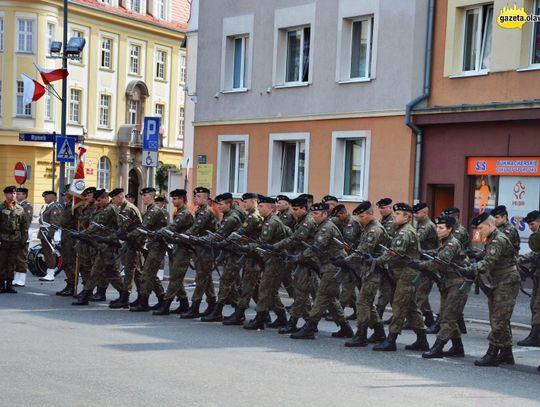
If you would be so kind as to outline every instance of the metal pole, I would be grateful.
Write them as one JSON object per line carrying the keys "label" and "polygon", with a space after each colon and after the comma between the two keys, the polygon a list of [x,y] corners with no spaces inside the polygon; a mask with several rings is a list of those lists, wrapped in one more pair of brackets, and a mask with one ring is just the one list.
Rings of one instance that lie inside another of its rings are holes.
{"label": "metal pole", "polygon": [[[67,130],[67,77],[64,77],[62,81],[62,98],[61,129],[61,136],[66,136]],[[62,68],[67,69],[67,56],[65,50],[68,40],[68,0],[63,1],[64,6],[63,25],[63,43],[64,51],[62,54]],[[61,161],[60,166],[59,194],[63,193],[64,189],[65,169],[65,163]]]}
{"label": "metal pole", "polygon": [[51,190],[54,191],[55,191],[55,174],[56,154],[56,132],[53,132],[54,140],[53,138],[52,147],[52,156],[53,154],[52,163],[52,186]]}

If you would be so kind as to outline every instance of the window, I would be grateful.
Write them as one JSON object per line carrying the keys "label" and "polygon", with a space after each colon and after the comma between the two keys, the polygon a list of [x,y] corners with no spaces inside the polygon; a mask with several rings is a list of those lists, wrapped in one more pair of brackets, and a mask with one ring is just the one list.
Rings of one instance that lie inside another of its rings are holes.
{"label": "window", "polygon": [[[533,36],[532,39],[532,45],[531,49],[532,51],[530,64],[540,64],[540,22],[534,22],[532,32]],[[540,1],[536,0],[534,8],[533,14],[540,15]],[[0,46],[1,48],[1,43]]]}
{"label": "window", "polygon": [[165,79],[165,72],[166,56],[166,52],[158,50],[156,56],[157,56],[156,61],[156,78],[163,79]]}
{"label": "window", "polygon": [[353,21],[352,24],[350,76],[350,79],[366,78],[370,77],[371,56],[372,46],[373,30],[372,19]]}
{"label": "window", "polygon": [[34,21],[29,19],[18,19],[18,40],[17,51],[20,52],[33,53],[33,25]]}
{"label": "window", "polygon": [[138,101],[130,99],[128,101],[128,124],[138,124],[138,119],[139,101]]}
{"label": "window", "polygon": [[99,159],[98,166],[98,170],[97,189],[105,189],[110,190],[111,162],[107,157],[104,156]]}
{"label": "window", "polygon": [[332,138],[332,155],[330,181],[330,189],[331,193],[342,199],[349,200],[354,200],[365,199],[367,196],[367,171],[369,167],[368,162],[368,153],[370,146],[370,131],[338,131],[333,133]]}
{"label": "window", "polygon": [[45,120],[53,121],[54,119],[54,99],[51,92],[51,85],[46,85],[47,91],[45,95]]}
{"label": "window", "polygon": [[81,120],[80,112],[81,96],[81,90],[75,89],[71,89],[70,94],[69,120],[71,123],[80,124]]}
{"label": "window", "polygon": [[4,48],[4,21],[3,17],[0,17],[0,52],[3,52]]}
{"label": "window", "polygon": [[141,13],[141,0],[131,0],[131,11],[138,13]]}
{"label": "window", "polygon": [[187,60],[185,55],[183,55],[181,56],[180,65],[180,83],[186,83],[187,75],[187,69],[186,64]]}
{"label": "window", "polygon": [[462,71],[476,71],[489,70],[490,66],[492,32],[493,12],[493,5],[485,5],[465,10],[464,33],[463,58]]}
{"label": "window", "polygon": [[16,115],[18,116],[27,117],[32,115],[32,107],[31,103],[29,104],[23,105],[24,86],[24,82],[20,81],[17,81],[16,86],[17,84],[16,106]]}
{"label": "window", "polygon": [[67,184],[72,182],[76,171],[76,163],[68,162],[66,163],[65,164],[65,173],[64,184]]}
{"label": "window", "polygon": [[308,82],[309,76],[310,41],[310,27],[305,27],[300,29],[287,31],[286,59],[285,76],[285,83]]}
{"label": "window", "polygon": [[158,117],[163,118],[164,111],[164,107],[165,108],[163,104],[156,104],[155,107],[155,116],[160,116]]}
{"label": "window", "polygon": [[[74,30],[72,32],[72,37],[84,38],[84,34],[82,31]],[[83,51],[79,56],[79,58],[80,59],[71,61],[72,62],[76,62],[79,64],[83,64],[83,58],[85,51],[84,49]]]}
{"label": "window", "polygon": [[225,136],[218,136],[218,165],[219,171],[217,175],[217,183],[219,192],[230,192],[235,195],[238,196],[246,192],[247,188],[248,139],[250,137],[246,135],[227,135]]}
{"label": "window", "polygon": [[112,40],[108,38],[102,38],[101,41],[101,67],[110,69],[112,66],[111,62],[111,58]]}
{"label": "window", "polygon": [[270,134],[270,157],[269,161],[270,189],[269,193],[273,195],[278,194],[298,194],[307,192],[308,175],[309,147],[309,133],[301,133],[297,134]]}
{"label": "window", "polygon": [[137,74],[141,73],[140,72],[140,67],[139,62],[141,50],[141,47],[137,45],[130,45],[130,73]]}
{"label": "window", "polygon": [[242,37],[234,38],[233,77],[233,89],[242,89],[246,87],[247,59],[247,55],[248,37],[244,36]]}
{"label": "window", "polygon": [[157,12],[156,14],[158,19],[162,20],[166,20],[167,15],[166,10],[167,12],[166,1],[164,0],[157,0],[156,10]]}
{"label": "window", "polygon": [[185,109],[184,107],[180,107],[179,112],[179,125],[178,136],[178,140],[182,140],[184,138],[185,130]]}
{"label": "window", "polygon": [[47,53],[50,54],[50,50],[51,44],[55,39],[55,24],[48,22],[47,25]]}
{"label": "window", "polygon": [[99,127],[108,128],[110,128],[110,114],[111,96],[102,94],[101,96],[100,94],[100,104],[99,123]]}

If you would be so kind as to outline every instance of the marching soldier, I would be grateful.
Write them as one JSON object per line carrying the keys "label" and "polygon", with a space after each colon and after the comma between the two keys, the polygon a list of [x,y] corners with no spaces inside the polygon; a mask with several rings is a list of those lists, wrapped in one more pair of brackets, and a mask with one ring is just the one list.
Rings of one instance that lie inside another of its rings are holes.
{"label": "marching soldier", "polygon": [[130,203],[136,206],[136,198],[135,194],[130,193],[126,193],[128,194],[125,194],[125,199]]}
{"label": "marching soldier", "polygon": [[47,268],[46,275],[39,280],[44,281],[54,281],[57,268],[57,261],[54,248],[54,237],[55,229],[52,227],[46,228],[43,226],[44,222],[57,227],[59,226],[59,220],[62,209],[62,206],[57,201],[57,194],[53,191],[45,191],[42,195],[46,204],[42,208],[39,221],[40,225],[40,229],[38,235],[40,239],[45,261]]}
{"label": "marching soldier", "polygon": [[[382,319],[387,304],[391,304],[394,294],[395,284],[391,277],[393,271],[388,269],[388,273],[382,274],[380,285],[376,309]],[[394,216],[392,206],[392,198],[383,198],[375,203],[381,216],[380,222],[385,229],[389,237],[393,238],[395,233]],[[392,320],[390,319],[384,323],[388,323]]]}
{"label": "marching soldier", "polygon": [[0,293],[18,293],[12,287],[12,283],[17,265],[16,260],[20,253],[26,246],[29,225],[27,216],[23,207],[16,202],[16,186],[9,186],[3,189],[5,200],[0,205],[0,258],[3,259],[0,263]]}
{"label": "marching soldier", "polygon": [[[169,213],[167,207],[168,202],[165,196],[160,196],[155,197],[155,203],[157,207],[161,210],[167,218],[167,222],[169,222]],[[161,281],[163,281],[164,277],[165,257],[161,261],[157,274],[157,278]],[[172,257],[172,252],[173,251],[169,250],[169,245],[167,245],[166,253],[169,258]]]}
{"label": "marching soldier", "polygon": [[353,332],[344,315],[339,299],[339,285],[335,278],[338,268],[331,263],[330,259],[344,253],[341,245],[335,239],[342,241],[342,235],[337,227],[329,218],[330,213],[328,203],[316,203],[311,208],[313,220],[318,227],[314,237],[314,244],[303,251],[298,257],[298,261],[312,261],[319,265],[321,277],[314,304],[304,325],[300,330],[290,335],[291,339],[314,339],[318,323],[328,308],[336,324],[340,327],[339,331],[332,333],[332,337],[343,338],[353,336]]}
{"label": "marching soldier", "polygon": [[324,203],[328,204],[331,214],[339,203],[339,201],[337,197],[331,195],[327,195],[322,198],[321,202]]}
{"label": "marching soldier", "polygon": [[79,212],[73,210],[73,197],[69,191],[70,187],[70,184],[66,184],[64,190],[64,206],[61,213],[59,222],[62,229],[61,240],[60,244],[62,257],[63,267],[66,277],[66,284],[65,288],[57,292],[56,295],[66,297],[75,295],[75,285],[76,261],[75,242],[70,233],[64,229],[69,229],[74,231],[78,231],[78,218]]}
{"label": "marching soldier", "polygon": [[508,218],[508,213],[505,205],[499,205],[493,209],[489,214],[494,217],[496,225],[499,231],[503,232],[508,238],[512,244],[514,248],[516,257],[519,255],[520,245],[520,239],[519,234],[517,230],[510,222]]}
{"label": "marching soldier", "polygon": [[[276,198],[276,208],[277,214],[282,223],[291,229],[291,231],[293,230],[296,222],[290,203],[290,198],[285,195],[278,195]],[[294,299],[294,287],[291,276],[291,272],[286,272],[288,273],[283,273],[283,278],[282,284],[290,298]],[[285,266],[290,269],[290,265]]]}
{"label": "marching soldier", "polygon": [[[83,287],[89,279],[91,274],[93,261],[95,257],[95,250],[88,241],[79,240],[77,247],[77,253],[79,257],[79,271]],[[94,194],[96,191],[96,187],[87,187],[82,193],[84,200],[84,204],[78,207],[79,230],[82,231],[86,230],[90,224],[90,220],[96,210]],[[105,292],[101,293],[104,297]]]}
{"label": "marching soldier", "polygon": [[[15,277],[13,281],[13,286],[19,287],[23,287],[25,286],[28,264],[27,258],[28,252],[28,240],[31,238],[28,235],[26,245],[24,249],[20,251],[17,258],[17,268],[15,273]],[[17,203],[23,207],[27,220],[28,227],[30,227],[33,219],[33,207],[31,203],[27,200],[28,192],[28,188],[21,187],[17,188],[16,195]]]}

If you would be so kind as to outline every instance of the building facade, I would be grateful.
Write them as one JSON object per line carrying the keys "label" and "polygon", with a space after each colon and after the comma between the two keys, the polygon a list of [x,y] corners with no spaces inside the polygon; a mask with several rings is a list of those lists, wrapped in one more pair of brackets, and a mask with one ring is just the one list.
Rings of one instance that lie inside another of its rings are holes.
{"label": "building facade", "polygon": [[412,131],[404,123],[405,105],[422,92],[424,58],[427,20],[427,1],[406,0],[398,2],[341,0],[337,1],[311,0],[230,1],[222,8],[219,0],[208,0],[199,3],[198,48],[194,140],[194,183],[209,186],[215,194],[230,191],[237,196],[248,190],[269,195],[311,193],[318,199],[331,192],[350,206],[363,199],[377,200],[387,195],[399,200],[412,200],[415,143]]}
{"label": "building facade", "polygon": [[[68,37],[83,37],[87,42],[79,60],[70,60],[68,65],[67,134],[83,135],[88,148],[86,166],[87,184],[109,189],[120,186],[133,193],[150,182],[148,167],[143,166],[141,130],[144,116],[161,116],[159,162],[181,165],[184,128],[184,85],[186,78],[185,50],[182,46],[189,12],[188,1],[156,0],[69,0],[69,14]],[[0,1],[0,178],[3,185],[13,184],[13,167],[17,161],[23,161],[31,167],[32,175],[26,184],[32,200],[39,202],[41,191],[52,188],[52,144],[19,142],[19,133],[50,133],[60,131],[61,117],[61,103],[50,91],[38,102],[23,106],[21,73],[42,82],[34,64],[47,68],[61,68],[61,59],[51,59],[49,48],[52,41],[63,39],[63,5],[61,0],[37,0],[32,1]],[[73,177],[74,165],[67,165],[65,182],[69,182]],[[61,95],[61,81],[51,83]]]}

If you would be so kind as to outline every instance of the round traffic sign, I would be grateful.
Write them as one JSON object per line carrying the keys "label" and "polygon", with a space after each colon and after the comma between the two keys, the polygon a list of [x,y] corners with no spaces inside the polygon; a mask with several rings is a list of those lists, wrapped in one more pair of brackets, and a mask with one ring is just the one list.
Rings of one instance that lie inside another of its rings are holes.
{"label": "round traffic sign", "polygon": [[26,164],[22,162],[17,162],[15,166],[14,171],[15,181],[20,185],[24,184],[27,179],[28,175],[28,169]]}

